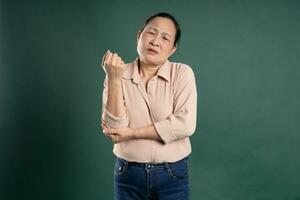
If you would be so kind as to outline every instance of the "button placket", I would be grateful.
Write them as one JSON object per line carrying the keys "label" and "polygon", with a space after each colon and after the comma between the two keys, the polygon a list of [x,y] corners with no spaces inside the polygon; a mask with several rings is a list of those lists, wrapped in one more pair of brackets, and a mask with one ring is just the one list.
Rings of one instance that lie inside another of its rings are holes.
{"label": "button placket", "polygon": [[149,97],[152,97],[153,94],[152,89],[153,91],[153,86],[152,86],[154,83],[154,79],[156,78],[151,78],[148,83],[147,88],[147,92]]}

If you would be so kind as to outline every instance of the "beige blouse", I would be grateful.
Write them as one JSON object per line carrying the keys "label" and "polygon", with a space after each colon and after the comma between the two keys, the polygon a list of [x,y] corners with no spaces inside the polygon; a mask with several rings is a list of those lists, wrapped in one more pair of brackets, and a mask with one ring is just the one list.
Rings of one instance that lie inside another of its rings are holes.
{"label": "beige blouse", "polygon": [[183,158],[191,153],[191,146],[189,138],[195,131],[196,127],[197,99],[197,94],[195,78],[192,68],[185,64],[167,61],[160,67],[156,75],[149,80],[146,89],[139,76],[138,63],[138,57],[132,63],[126,64],[127,69],[124,73],[122,81],[123,92],[126,109],[126,114],[122,117],[118,117],[114,116],[105,109],[105,105],[107,98],[107,79],[104,80],[104,84],[102,104],[102,121],[110,127],[117,128],[127,126],[131,128],[141,128],[153,124],[158,134],[164,141],[159,141],[147,139],[133,139],[114,144],[113,151],[115,155],[128,161],[143,162],[152,162],[156,163],[165,162],[174,162]]}

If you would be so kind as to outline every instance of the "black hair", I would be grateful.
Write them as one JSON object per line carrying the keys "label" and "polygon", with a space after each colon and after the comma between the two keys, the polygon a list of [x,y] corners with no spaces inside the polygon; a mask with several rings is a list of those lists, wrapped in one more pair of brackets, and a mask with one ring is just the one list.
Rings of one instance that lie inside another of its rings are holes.
{"label": "black hair", "polygon": [[179,44],[180,39],[181,35],[181,29],[176,19],[171,14],[163,12],[162,12],[155,14],[151,16],[144,21],[144,25],[140,28],[140,31],[143,32],[144,28],[148,25],[150,21],[157,17],[160,17],[170,19],[174,24],[176,29],[176,33],[174,42],[174,46],[176,46],[176,48]]}

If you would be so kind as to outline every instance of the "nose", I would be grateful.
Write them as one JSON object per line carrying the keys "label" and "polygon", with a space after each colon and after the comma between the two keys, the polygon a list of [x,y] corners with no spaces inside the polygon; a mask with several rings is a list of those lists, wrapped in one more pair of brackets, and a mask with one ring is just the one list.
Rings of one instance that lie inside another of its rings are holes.
{"label": "nose", "polygon": [[158,39],[157,35],[156,37],[155,37],[149,42],[154,46],[159,46]]}

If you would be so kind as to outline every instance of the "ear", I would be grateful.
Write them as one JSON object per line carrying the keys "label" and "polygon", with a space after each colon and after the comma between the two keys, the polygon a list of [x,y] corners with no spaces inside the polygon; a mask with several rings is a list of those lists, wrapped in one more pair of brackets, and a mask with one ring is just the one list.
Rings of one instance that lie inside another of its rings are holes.
{"label": "ear", "polygon": [[176,46],[172,46],[174,47],[171,49],[169,57],[176,52],[177,48]]}

